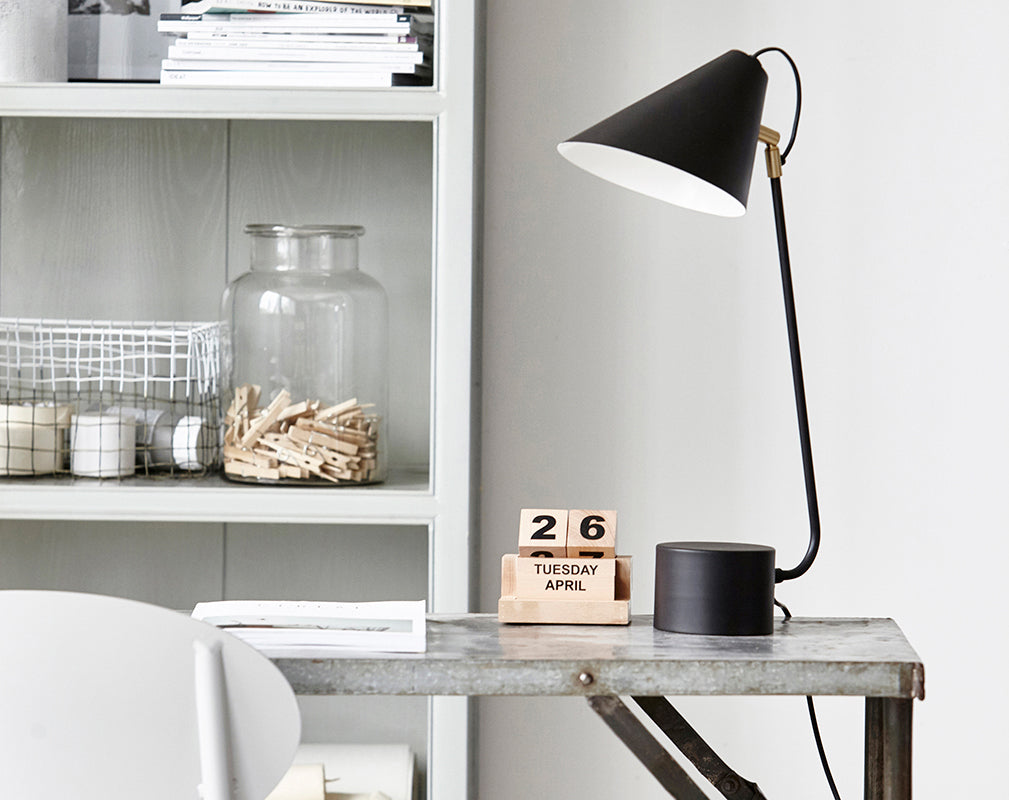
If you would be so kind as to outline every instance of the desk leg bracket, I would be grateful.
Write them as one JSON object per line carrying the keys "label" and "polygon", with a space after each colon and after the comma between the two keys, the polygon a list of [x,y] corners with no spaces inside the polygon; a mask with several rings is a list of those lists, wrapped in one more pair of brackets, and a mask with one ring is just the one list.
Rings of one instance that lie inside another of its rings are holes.
{"label": "desk leg bracket", "polygon": [[[676,747],[727,800],[767,800],[756,784],[745,779],[729,768],[726,764],[664,697],[633,697],[634,701],[665,734]],[[676,800],[706,800],[706,795],[645,726],[617,696],[594,696],[588,698],[588,703]]]}

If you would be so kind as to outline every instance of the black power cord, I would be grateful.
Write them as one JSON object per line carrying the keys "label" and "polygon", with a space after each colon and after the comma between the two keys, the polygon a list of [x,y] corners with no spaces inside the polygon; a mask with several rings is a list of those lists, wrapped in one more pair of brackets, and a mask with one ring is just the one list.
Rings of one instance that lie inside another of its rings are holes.
{"label": "black power cord", "polygon": [[812,696],[806,696],[807,706],[813,733],[823,770],[834,800],[841,800],[833,777],[829,766],[820,733]]}
{"label": "black power cord", "polygon": [[801,109],[802,100],[801,83],[797,66],[792,58],[786,51],[779,47],[766,47],[754,53],[753,58],[759,58],[759,56],[769,52],[776,52],[783,56],[787,61],[792,69],[795,81],[796,95],[795,109],[791,133],[788,143],[781,152],[780,160],[783,166],[786,162],[787,158],[794,144],[798,126]]}
{"label": "black power cord", "polygon": [[[819,728],[812,696],[806,695],[806,701],[814,739],[825,776],[834,800],[841,800],[838,790],[828,763]],[[774,605],[782,610],[785,622],[791,619],[791,613],[785,605],[774,599]]]}

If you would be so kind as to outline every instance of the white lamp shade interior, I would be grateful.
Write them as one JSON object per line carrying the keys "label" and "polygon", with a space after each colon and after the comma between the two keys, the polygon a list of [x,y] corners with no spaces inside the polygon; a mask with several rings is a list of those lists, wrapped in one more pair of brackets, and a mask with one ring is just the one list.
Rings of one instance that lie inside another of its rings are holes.
{"label": "white lamp shade interior", "polygon": [[585,142],[567,141],[559,144],[557,148],[559,153],[574,164],[595,175],[613,183],[643,194],[689,209],[724,217],[737,217],[744,214],[746,207],[730,194],[692,174],[662,162],[629,151],[606,145]]}

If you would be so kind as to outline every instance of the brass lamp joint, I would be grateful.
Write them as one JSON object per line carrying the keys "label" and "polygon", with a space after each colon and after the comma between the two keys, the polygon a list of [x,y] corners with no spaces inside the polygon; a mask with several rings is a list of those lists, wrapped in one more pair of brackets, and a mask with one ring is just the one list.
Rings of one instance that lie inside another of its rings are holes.
{"label": "brass lamp joint", "polygon": [[765,155],[768,177],[773,179],[781,177],[782,173],[782,165],[780,152],[777,146],[780,139],[780,134],[776,131],[765,126],[761,125],[759,129],[758,141],[764,142],[766,146]]}

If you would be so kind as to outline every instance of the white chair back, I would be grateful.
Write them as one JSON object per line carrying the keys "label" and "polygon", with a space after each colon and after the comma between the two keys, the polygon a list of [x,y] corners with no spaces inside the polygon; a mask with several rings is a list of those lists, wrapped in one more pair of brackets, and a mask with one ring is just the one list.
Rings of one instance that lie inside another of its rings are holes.
{"label": "white chair back", "polygon": [[0,590],[0,796],[26,800],[264,800],[289,767],[300,738],[300,717],[294,695],[286,679],[267,658],[232,636],[178,612],[131,600],[69,592]]}

